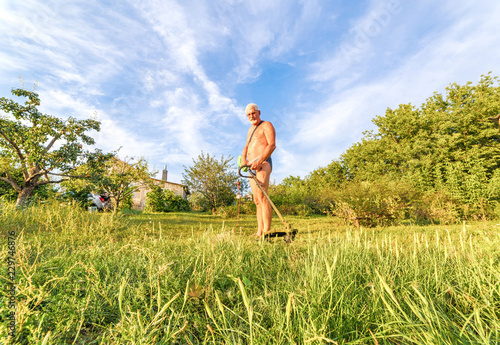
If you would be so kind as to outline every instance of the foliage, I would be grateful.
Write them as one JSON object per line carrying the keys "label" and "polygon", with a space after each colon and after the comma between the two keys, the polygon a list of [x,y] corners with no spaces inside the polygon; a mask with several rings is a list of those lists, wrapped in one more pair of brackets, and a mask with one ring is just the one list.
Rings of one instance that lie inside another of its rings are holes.
{"label": "foliage", "polygon": [[[7,183],[17,192],[17,205],[23,205],[39,186],[58,183],[68,180],[78,166],[101,155],[99,151],[91,152],[83,149],[83,144],[92,145],[95,141],[85,133],[92,130],[99,131],[100,123],[93,119],[78,120],[72,117],[65,120],[42,113],[36,108],[40,106],[40,100],[37,93],[23,89],[12,89],[13,96],[28,98],[23,105],[4,97],[0,98],[0,109],[3,113],[0,117],[0,181]],[[16,176],[22,176],[21,182]]]}
{"label": "foliage", "polygon": [[190,196],[189,194],[188,200],[191,210],[196,211],[201,211],[205,212],[208,208],[208,201],[202,193],[194,191],[194,193],[192,190]]}
{"label": "foliage", "polygon": [[241,215],[255,215],[256,211],[256,207],[255,203],[251,202],[242,202],[239,206],[237,200],[236,203],[232,205],[226,206],[220,206],[216,211],[216,215],[221,216],[225,218],[238,218],[238,213]]}
{"label": "foliage", "polygon": [[[57,192],[52,185],[48,184],[44,184],[46,185],[41,185],[36,188],[31,196],[30,200],[46,200],[55,196]],[[9,183],[0,180],[0,197],[3,197],[5,200],[14,201],[16,200],[19,194]],[[21,171],[17,170],[18,171],[12,171],[11,176],[12,179],[15,180],[18,185],[22,185],[23,181],[23,176]]]}
{"label": "foliage", "polygon": [[398,221],[411,218],[415,207],[414,201],[419,199],[418,193],[410,186],[398,181],[380,179],[377,181],[354,181],[343,186],[336,194],[331,205],[330,214],[343,219],[346,223],[353,224],[358,227],[363,226],[369,227],[391,225]]}
{"label": "foliage", "polygon": [[119,210],[131,209],[133,206],[133,202],[132,193],[125,195],[124,197],[120,202],[120,206]]}
{"label": "foliage", "polygon": [[314,214],[323,214],[327,213],[335,192],[338,188],[346,182],[345,172],[340,162],[334,160],[326,167],[321,167],[317,169],[303,179],[297,176],[290,176],[286,178],[279,184],[271,184],[268,193],[270,197],[283,214],[301,215],[302,216]]}
{"label": "foliage", "polygon": [[302,204],[304,200],[308,193],[305,183],[297,176],[290,176],[286,178],[278,185],[271,183],[268,190],[269,195],[274,204],[278,207],[291,205]]}
{"label": "foliage", "polygon": [[160,186],[154,185],[152,186],[151,187],[151,191],[147,192],[146,205],[147,211],[152,212],[165,212],[166,210],[166,201],[165,194],[163,190]]}
{"label": "foliage", "polygon": [[68,201],[72,202],[76,204],[85,209],[93,205],[93,201],[90,198],[90,194],[92,191],[89,185],[83,185],[80,187],[74,187],[74,185],[70,183],[63,182],[62,184],[65,191],[62,195],[62,199]]}
{"label": "foliage", "polygon": [[78,173],[89,177],[84,180],[75,180],[67,181],[64,185],[68,191],[77,194],[82,194],[87,191],[91,191],[98,194],[104,194],[111,199],[114,213],[122,207],[126,205],[120,205],[128,200],[128,206],[130,206],[132,194],[141,187],[150,186],[152,173],[148,170],[148,162],[143,158],[136,159],[133,157],[122,160],[113,156],[102,160],[102,163],[97,170],[95,164],[87,164],[80,166],[77,170]]}
{"label": "foliage", "polygon": [[[292,176],[270,189],[271,198],[283,209],[292,212],[302,209],[306,212],[319,213],[326,212],[343,214],[344,218],[378,219],[372,225],[380,221],[387,222],[409,219],[427,222],[451,223],[461,220],[487,219],[498,216],[500,187],[499,180],[500,154],[498,118],[500,111],[500,79],[489,74],[482,77],[476,85],[469,82],[464,85],[450,84],[444,94],[435,93],[419,107],[409,104],[401,104],[395,109],[388,108],[384,115],[376,116],[373,120],[377,130],[366,131],[361,141],[352,145],[348,150],[326,167],[320,167],[303,179]],[[383,201],[384,197],[399,198],[399,192],[395,194],[390,181],[402,184],[415,198],[412,202],[413,214],[393,212],[388,209],[388,201]],[[371,190],[363,187],[363,181],[367,185],[381,187]],[[374,195],[376,189],[380,196]]]}
{"label": "foliage", "polygon": [[231,205],[234,201],[238,191],[236,182],[240,181],[241,189],[242,193],[247,188],[248,182],[238,177],[235,167],[231,163],[233,158],[221,156],[220,161],[209,154],[205,154],[202,152],[197,159],[193,159],[194,166],[188,167],[184,167],[185,171],[183,174],[184,182],[193,193],[190,198],[195,209],[199,207],[205,210],[210,209],[214,215],[218,207],[222,206]]}
{"label": "foliage", "polygon": [[190,206],[188,200],[184,199],[181,195],[176,195],[173,191],[169,190],[165,190],[167,210],[169,211],[178,212],[185,212],[190,211]]}
{"label": "foliage", "polygon": [[318,213],[320,213],[322,210],[318,196],[313,194],[305,181],[301,180],[299,177],[289,176],[283,180],[281,184],[270,184],[268,193],[272,201],[278,208],[282,214],[289,215],[299,215],[303,216]]}
{"label": "foliage", "polygon": [[190,207],[189,202],[180,196],[175,194],[173,191],[167,189],[163,189],[159,186],[153,185],[150,192],[147,193],[147,201],[146,199],[147,208],[146,210],[150,212],[171,212],[184,211],[182,212],[190,211]]}
{"label": "foliage", "polygon": [[443,192],[427,191],[415,202],[416,206],[413,219],[417,222],[427,222],[445,224],[455,224],[460,222],[461,218],[460,210],[463,205],[452,196]]}
{"label": "foliage", "polygon": [[[500,148],[498,144],[500,137],[498,131],[487,119],[500,113],[500,86],[498,86],[498,77],[483,76],[477,85],[467,84],[462,86],[453,84],[446,88],[447,95],[435,93],[419,109],[409,104],[403,104],[394,110],[388,108],[384,116],[377,116],[372,120],[378,128],[377,132],[366,132],[362,142],[354,145],[341,157],[343,164],[349,177],[356,177],[362,180],[375,180],[381,175],[397,178],[401,176],[414,176],[422,187],[435,187],[434,167],[469,160],[469,168],[480,165],[484,168],[484,174],[489,177],[500,165]],[[445,172],[444,179],[448,178]]]}

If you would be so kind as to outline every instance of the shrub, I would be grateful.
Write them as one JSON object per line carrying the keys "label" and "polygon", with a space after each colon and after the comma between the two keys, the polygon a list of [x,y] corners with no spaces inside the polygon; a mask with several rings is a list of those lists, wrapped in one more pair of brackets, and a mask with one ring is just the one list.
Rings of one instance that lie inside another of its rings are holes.
{"label": "shrub", "polygon": [[166,206],[165,194],[163,192],[162,188],[158,186],[152,186],[151,191],[147,193],[146,198],[146,210],[150,212],[165,212]]}
{"label": "shrub", "polygon": [[[237,217],[238,213],[238,203],[236,203],[236,204],[228,206],[221,206],[217,209],[216,214],[225,218],[233,218]],[[239,213],[242,214],[255,214],[256,212],[256,207],[254,203],[252,202],[242,202],[239,207]]]}
{"label": "shrub", "polygon": [[158,186],[153,186],[151,191],[147,195],[146,210],[150,212],[169,212],[190,211],[190,206],[189,202],[180,196],[176,195],[173,191],[169,190],[164,190]]}
{"label": "shrub", "polygon": [[380,181],[358,181],[347,184],[338,190],[330,206],[329,214],[334,215],[344,220],[345,222],[360,226],[372,227],[380,224],[380,226],[393,224],[398,221],[410,218],[414,206],[413,201],[418,198],[418,193],[408,184],[398,181],[380,179]]}
{"label": "shrub", "polygon": [[285,214],[305,216],[315,214],[325,214],[328,210],[332,197],[333,188],[327,187],[319,187],[301,180],[297,177],[287,177],[281,184],[277,185],[271,184],[269,187],[268,194],[281,213]]}
{"label": "shrub", "polygon": [[416,201],[413,214],[413,218],[418,222],[426,222],[445,224],[452,224],[460,221],[459,207],[457,206],[458,202],[450,196],[450,195],[440,191],[430,191],[423,194],[420,200]]}
{"label": "shrub", "polygon": [[182,212],[186,212],[191,210],[189,202],[185,199],[178,195],[175,195],[174,191],[169,190],[165,190],[166,200],[166,206],[167,211]]}

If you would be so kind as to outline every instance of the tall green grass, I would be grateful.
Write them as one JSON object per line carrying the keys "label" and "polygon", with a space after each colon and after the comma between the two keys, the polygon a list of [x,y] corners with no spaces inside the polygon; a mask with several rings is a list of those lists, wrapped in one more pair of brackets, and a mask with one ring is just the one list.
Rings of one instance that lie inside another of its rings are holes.
{"label": "tall green grass", "polygon": [[[16,231],[17,330],[14,342],[24,344],[336,344],[500,344],[500,236],[496,223],[463,224],[445,227],[401,227],[356,230],[336,225],[327,217],[308,218],[288,217],[300,233],[290,246],[278,240],[272,243],[251,241],[255,225],[255,217],[243,216],[235,230],[235,220],[190,213],[115,216],[108,214],[91,214],[70,205],[62,207],[55,204],[17,210],[9,205],[2,205],[0,217],[2,232]],[[0,339],[7,338],[6,303],[1,303]],[[7,283],[5,271],[1,273],[1,293],[7,297]],[[7,256],[6,239],[0,253],[3,263]]]}

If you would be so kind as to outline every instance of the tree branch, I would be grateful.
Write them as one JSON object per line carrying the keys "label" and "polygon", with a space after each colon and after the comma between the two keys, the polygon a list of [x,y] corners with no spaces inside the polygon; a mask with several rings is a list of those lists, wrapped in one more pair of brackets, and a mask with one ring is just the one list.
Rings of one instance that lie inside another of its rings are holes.
{"label": "tree branch", "polygon": [[68,179],[63,179],[59,180],[46,180],[38,181],[36,185],[39,186],[37,185],[54,184],[64,182],[70,180]]}
{"label": "tree branch", "polygon": [[84,175],[73,175],[65,174],[61,174],[50,172],[47,171],[46,174],[52,175],[65,177],[72,178],[85,178],[90,176]]}
{"label": "tree branch", "polygon": [[21,189],[17,183],[11,179],[10,175],[7,172],[7,178],[3,177],[0,177],[0,181],[3,181],[10,184],[17,192],[21,192]]}
{"label": "tree branch", "polygon": [[59,138],[58,137],[54,137],[51,141],[47,146],[45,149],[46,152],[48,152],[54,144]]}
{"label": "tree branch", "polygon": [[23,166],[26,166],[25,162],[25,158],[22,153],[21,151],[14,141],[11,140],[4,131],[0,129],[0,134],[15,150]]}

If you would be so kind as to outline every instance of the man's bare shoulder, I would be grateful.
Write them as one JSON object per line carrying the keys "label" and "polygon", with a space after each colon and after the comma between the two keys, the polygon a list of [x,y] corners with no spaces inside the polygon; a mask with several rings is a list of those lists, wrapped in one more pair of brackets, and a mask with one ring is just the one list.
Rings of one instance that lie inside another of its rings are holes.
{"label": "man's bare shoulder", "polygon": [[270,121],[263,121],[262,126],[263,128],[268,129],[272,129],[270,128],[274,129],[274,127]]}

